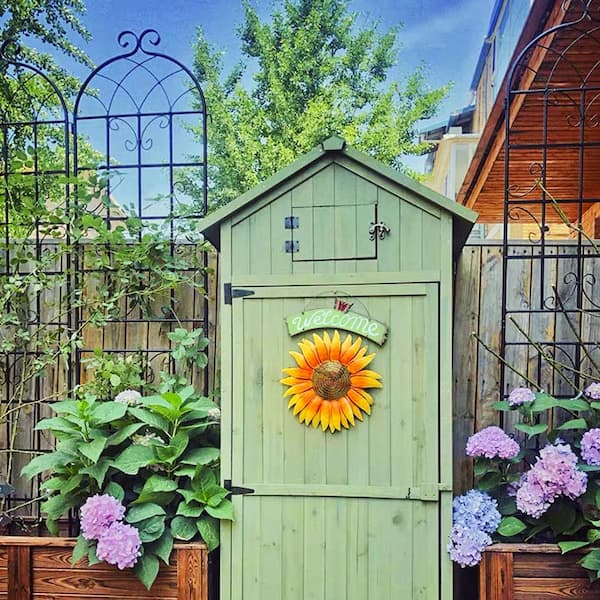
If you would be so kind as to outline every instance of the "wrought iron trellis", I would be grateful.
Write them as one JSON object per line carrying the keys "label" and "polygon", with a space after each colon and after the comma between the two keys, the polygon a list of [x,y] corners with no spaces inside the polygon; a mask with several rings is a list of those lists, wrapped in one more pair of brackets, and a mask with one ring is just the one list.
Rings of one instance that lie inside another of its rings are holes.
{"label": "wrought iron trellis", "polygon": [[[599,378],[600,352],[598,342],[600,330],[600,248],[594,239],[599,237],[596,207],[600,201],[600,182],[596,178],[600,144],[600,4],[596,0],[574,0],[561,6],[561,23],[536,36],[520,53],[510,68],[507,78],[505,104],[503,279],[502,288],[501,356],[509,364],[516,367],[526,378],[518,376],[508,367],[501,365],[500,394],[506,394],[512,386],[535,384],[559,397],[571,397],[591,380]],[[515,280],[515,273],[527,272],[531,290],[518,289],[521,283]],[[526,239],[514,239],[512,227],[517,223]]]}
{"label": "wrought iron trellis", "polygon": [[[11,236],[23,234],[32,259],[53,255],[53,239],[48,234],[49,223],[36,219],[30,231],[22,228],[17,214],[19,188],[14,186],[15,177],[30,182],[28,190],[35,204],[49,202],[48,187],[65,199],[67,211],[81,201],[73,175],[80,181],[102,175],[104,183],[96,201],[109,229],[133,215],[141,221],[138,240],[144,233],[144,226],[161,225],[172,255],[194,249],[198,240],[181,236],[174,223],[179,220],[193,221],[207,212],[207,114],[203,92],[193,72],[176,59],[158,51],[160,35],[149,28],[138,35],[126,30],[117,37],[123,51],[91,71],[70,103],[56,84],[41,69],[20,61],[19,47],[6,41],[0,49],[1,92],[4,99],[0,107],[0,205],[3,212],[0,223],[4,244],[0,274],[4,294],[10,281],[24,280],[32,264],[17,258],[11,252]],[[0,458],[6,471],[6,460],[14,461],[13,473],[47,443],[32,426],[48,412],[42,400],[49,390],[70,390],[80,382],[83,360],[92,353],[98,340],[105,353],[142,355],[146,364],[165,360],[170,350],[165,336],[161,346],[129,345],[130,332],[141,324],[167,329],[173,325],[208,328],[208,303],[204,301],[184,318],[175,314],[176,297],[172,291],[159,316],[150,318],[135,306],[125,306],[121,317],[111,320],[111,327],[120,327],[120,335],[111,337],[107,327],[71,350],[68,356],[56,357],[56,366],[21,389],[19,408],[6,418],[4,438],[15,434],[14,419],[21,419],[19,453]],[[84,289],[87,279],[98,276],[98,271],[87,266],[85,241],[74,244],[61,265],[50,258],[45,261],[45,276],[57,278],[52,299],[45,290],[33,294],[34,301],[24,301],[22,326],[27,330],[41,325],[68,339],[81,328],[84,319],[73,291]],[[0,348],[0,388],[3,392],[0,407],[11,397],[28,358],[35,359],[43,349],[24,343],[22,348]],[[15,476],[16,493],[8,486],[0,487],[0,495],[5,494],[4,508],[31,501],[36,510],[22,513],[39,517],[39,506],[33,503],[37,490]],[[61,307],[51,321],[46,323],[44,308],[51,301]],[[61,232],[67,241],[74,235],[68,218]],[[202,285],[207,288],[206,270],[202,272]],[[206,392],[209,384],[205,377],[203,383]],[[191,192],[190,180],[196,181]]]}

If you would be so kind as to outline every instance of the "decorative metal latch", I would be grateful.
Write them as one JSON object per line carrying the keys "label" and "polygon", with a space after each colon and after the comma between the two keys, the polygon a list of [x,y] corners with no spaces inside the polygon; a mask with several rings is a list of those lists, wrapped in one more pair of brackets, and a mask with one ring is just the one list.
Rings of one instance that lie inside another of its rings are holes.
{"label": "decorative metal latch", "polygon": [[375,240],[376,236],[378,236],[380,240],[384,240],[386,235],[390,233],[391,229],[387,226],[381,221],[377,223],[371,222],[369,228],[370,240],[373,241]]}

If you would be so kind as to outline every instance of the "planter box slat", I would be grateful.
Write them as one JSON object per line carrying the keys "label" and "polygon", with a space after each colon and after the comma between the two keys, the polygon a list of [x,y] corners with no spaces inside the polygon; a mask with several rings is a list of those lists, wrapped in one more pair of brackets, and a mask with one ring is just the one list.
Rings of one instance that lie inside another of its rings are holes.
{"label": "planter box slat", "polygon": [[480,600],[575,600],[598,600],[600,596],[600,582],[590,583],[585,569],[575,563],[581,558],[581,551],[562,556],[557,545],[545,545],[500,544],[491,546],[484,552],[480,567]]}
{"label": "planter box slat", "polygon": [[560,569],[561,576],[572,578],[582,578],[582,567],[577,564],[580,555],[569,554],[565,555],[547,554],[520,554],[513,554],[513,574],[515,578],[525,578],[530,577],[534,578],[555,577],[558,569]]}
{"label": "planter box slat", "polygon": [[[129,570],[125,571],[102,572],[84,568],[60,569],[33,569],[33,594],[41,593],[52,594],[81,592],[112,596],[114,594],[142,596],[148,593],[146,589]],[[151,588],[154,598],[177,599],[177,580],[176,573],[171,568],[159,575]]]}
{"label": "planter box slat", "polygon": [[[42,568],[45,569],[63,569],[72,567],[71,562],[72,548],[54,548],[32,547],[32,558],[34,569]],[[88,565],[87,560],[83,559],[74,564],[74,568],[84,568],[88,570],[111,572],[111,574],[114,570],[114,566],[102,562],[92,566]],[[174,552],[173,557],[176,557]]]}
{"label": "planter box slat", "polygon": [[76,540],[61,538],[0,537],[0,600],[98,600],[108,598],[112,600],[207,600],[208,559],[206,546],[202,544],[176,544],[169,566],[161,564],[159,574],[150,591],[146,589],[130,570],[120,570],[103,562],[90,567],[84,559],[71,567],[71,552]]}
{"label": "planter box slat", "polygon": [[514,581],[514,600],[563,600],[567,598],[581,600],[597,600],[600,596],[600,588],[596,587],[592,589],[588,579],[561,577],[551,578],[547,577],[541,578],[530,578],[522,579],[517,577]]}

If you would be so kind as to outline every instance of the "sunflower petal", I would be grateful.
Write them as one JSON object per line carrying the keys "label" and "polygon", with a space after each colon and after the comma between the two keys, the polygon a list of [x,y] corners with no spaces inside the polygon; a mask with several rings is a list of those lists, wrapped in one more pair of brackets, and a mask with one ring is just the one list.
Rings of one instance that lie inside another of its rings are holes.
{"label": "sunflower petal", "polygon": [[315,346],[308,340],[304,339],[298,344],[301,349],[305,359],[308,364],[310,368],[315,368],[321,362],[318,355]]}
{"label": "sunflower petal", "polygon": [[289,401],[288,406],[288,408],[290,408],[295,405],[296,405],[297,402],[305,397],[308,397],[312,399],[315,395],[313,388],[299,394],[294,395]]}
{"label": "sunflower petal", "polygon": [[348,334],[342,344],[341,343],[340,351],[338,359],[339,360],[341,361],[341,357],[346,353],[347,353],[352,344],[352,336]]}
{"label": "sunflower petal", "polygon": [[370,393],[369,394],[366,390],[359,388],[354,388],[355,391],[361,395],[364,399],[368,401],[371,406],[374,402],[373,398]]}
{"label": "sunflower petal", "polygon": [[298,379],[310,379],[312,376],[312,369],[307,369],[295,368],[286,368],[282,369],[283,372],[290,376],[294,377]]}
{"label": "sunflower petal", "polygon": [[318,357],[321,363],[329,359],[329,353],[326,346],[324,342],[319,335],[315,333],[313,336],[314,343]]}
{"label": "sunflower petal", "polygon": [[320,424],[321,414],[320,410],[317,410],[312,420],[312,425],[315,430]]}
{"label": "sunflower petal", "polygon": [[349,362],[354,359],[360,348],[363,340],[359,337],[357,337],[354,343],[348,348],[346,352],[342,352],[340,356],[340,360],[343,364],[347,364]]}
{"label": "sunflower petal", "polygon": [[355,417],[362,421],[363,419],[362,413],[359,407],[352,402],[350,403],[351,405],[352,411]]}
{"label": "sunflower petal", "polygon": [[[347,365],[348,370],[352,375],[356,373],[365,367],[375,358],[376,354],[373,353],[366,356],[356,357]],[[362,347],[361,351],[364,349],[366,353],[366,347]]]}
{"label": "sunflower petal", "polygon": [[309,404],[303,410],[300,415],[300,422],[304,422],[309,425],[315,415],[319,412],[319,408],[323,400],[319,396],[315,396]]}
{"label": "sunflower petal", "polygon": [[320,412],[321,418],[321,427],[324,432],[329,425],[330,417],[330,405],[331,405],[330,401],[324,401],[321,406]]}
{"label": "sunflower petal", "polygon": [[353,387],[368,388],[372,388],[374,387],[379,388],[383,387],[382,383],[376,379],[369,377],[365,377],[359,376],[353,375],[355,376],[351,376],[351,383]]}
{"label": "sunflower petal", "polygon": [[312,381],[303,381],[300,383],[298,383],[288,388],[284,394],[284,398],[285,397],[293,395],[298,394],[312,388]]}
{"label": "sunflower petal", "polygon": [[335,330],[332,338],[330,352],[330,360],[338,360],[340,355],[341,342],[339,332],[338,330]]}
{"label": "sunflower petal", "polygon": [[371,412],[371,407],[365,398],[364,398],[354,390],[350,389],[347,393],[348,398],[352,401],[352,403],[364,411],[368,414],[372,413]]}
{"label": "sunflower petal", "polygon": [[330,427],[333,432],[334,429],[340,431],[341,429],[340,424],[341,420],[340,415],[340,410],[338,401],[331,401],[330,422]]}
{"label": "sunflower petal", "polygon": [[346,397],[343,397],[339,400],[342,411],[342,413],[349,422],[353,425],[355,424],[354,419],[354,415],[352,410],[351,403]]}
{"label": "sunflower petal", "polygon": [[366,377],[378,380],[382,378],[381,374],[371,370],[370,370],[365,369],[353,374],[355,376],[359,376]]}
{"label": "sunflower petal", "polygon": [[307,380],[297,378],[295,377],[287,377],[280,380],[280,383],[286,385],[292,386],[301,383]]}
{"label": "sunflower petal", "polygon": [[297,401],[293,411],[293,415],[297,415],[300,412],[314,399],[315,395],[313,390],[308,390],[309,393],[306,393],[300,397],[301,398]]}
{"label": "sunflower petal", "polygon": [[345,429],[349,429],[349,426],[348,421],[346,417],[342,408],[340,406],[340,416],[341,424]]}
{"label": "sunflower petal", "polygon": [[305,358],[301,353],[294,351],[290,351],[289,354],[293,357],[297,364],[299,368],[304,369],[311,369],[310,365],[308,363]]}
{"label": "sunflower petal", "polygon": [[327,351],[327,356],[326,360],[330,359],[331,343],[331,339],[327,331],[323,331],[323,341]]}

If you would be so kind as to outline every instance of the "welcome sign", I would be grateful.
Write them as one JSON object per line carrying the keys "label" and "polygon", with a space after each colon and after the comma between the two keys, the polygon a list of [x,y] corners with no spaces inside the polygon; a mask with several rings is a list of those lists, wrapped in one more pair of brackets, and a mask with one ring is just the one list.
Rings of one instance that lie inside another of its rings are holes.
{"label": "welcome sign", "polygon": [[286,320],[290,337],[303,332],[317,329],[332,328],[340,329],[354,333],[366,338],[380,345],[384,344],[387,338],[387,327],[383,324],[364,315],[349,311],[345,312],[334,308],[323,308],[303,312],[299,314],[288,316]]}

